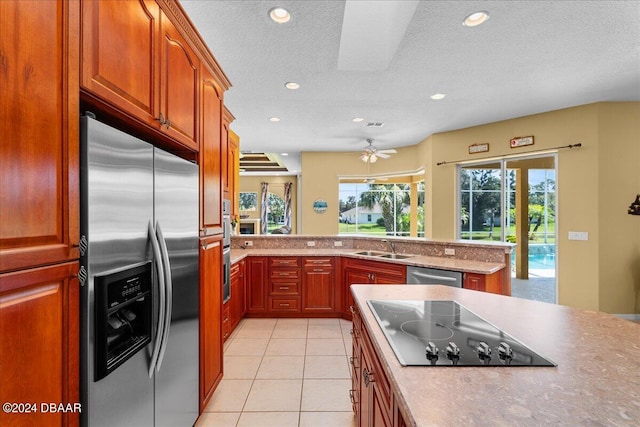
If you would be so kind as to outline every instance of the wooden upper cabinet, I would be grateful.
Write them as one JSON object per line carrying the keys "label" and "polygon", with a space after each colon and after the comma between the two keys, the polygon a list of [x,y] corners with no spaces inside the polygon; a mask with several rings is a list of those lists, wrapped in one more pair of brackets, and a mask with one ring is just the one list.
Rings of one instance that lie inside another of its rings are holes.
{"label": "wooden upper cabinet", "polygon": [[[82,1],[82,46],[81,89],[90,100],[90,104],[101,109],[103,103],[118,111],[124,119],[133,118],[147,127],[159,131],[193,151],[197,151],[199,143],[199,95],[200,87],[199,70],[200,58],[187,39],[155,0],[133,0],[129,1]],[[171,7],[171,14],[181,13],[176,4],[163,1],[164,7]]]}
{"label": "wooden upper cabinet", "polygon": [[160,78],[160,113],[159,122],[161,130],[174,139],[197,151],[198,147],[198,127],[199,119],[198,96],[200,83],[199,78],[199,59],[184,38],[170,20],[163,14],[161,18],[161,48],[160,63],[161,67]]}
{"label": "wooden upper cabinet", "polygon": [[158,95],[159,69],[157,64],[159,37],[160,11],[156,2],[151,0],[123,1],[90,1],[82,2],[82,55],[81,84],[83,88],[150,125],[154,125],[159,111]]}
{"label": "wooden upper cabinet", "polygon": [[240,141],[238,135],[230,129],[229,131],[229,141],[227,155],[227,168],[228,186],[229,188],[228,195],[231,205],[231,214],[235,216],[239,214],[239,197],[238,193],[239,179],[239,149]]}
{"label": "wooden upper cabinet", "polygon": [[78,185],[79,107],[78,84],[79,54],[77,46],[79,22],[79,3],[64,0],[41,2],[8,1],[2,0],[0,4],[0,68],[2,76],[0,80],[0,127],[2,134],[0,145],[0,261],[0,271],[9,271],[32,266],[50,264],[78,258]]}
{"label": "wooden upper cabinet", "polygon": [[221,129],[223,94],[222,90],[205,64],[201,65],[201,141],[199,154],[200,158],[201,200],[200,204],[201,208],[200,222],[201,236],[216,234],[222,233],[222,171],[221,167],[222,157]]}
{"label": "wooden upper cabinet", "polygon": [[221,134],[222,148],[222,161],[221,165],[222,175],[222,188],[226,198],[229,198],[230,186],[232,179],[229,174],[229,171],[232,170],[229,164],[230,136],[230,125],[235,118],[225,106],[223,110]]}

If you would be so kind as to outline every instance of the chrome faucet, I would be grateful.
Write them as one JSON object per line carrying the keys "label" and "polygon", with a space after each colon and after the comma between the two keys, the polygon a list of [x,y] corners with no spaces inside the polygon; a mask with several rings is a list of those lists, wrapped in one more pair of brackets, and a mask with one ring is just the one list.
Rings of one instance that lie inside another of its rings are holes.
{"label": "chrome faucet", "polygon": [[382,242],[387,243],[389,244],[391,251],[394,255],[396,253],[395,248],[394,242],[387,240],[388,239],[383,239]]}

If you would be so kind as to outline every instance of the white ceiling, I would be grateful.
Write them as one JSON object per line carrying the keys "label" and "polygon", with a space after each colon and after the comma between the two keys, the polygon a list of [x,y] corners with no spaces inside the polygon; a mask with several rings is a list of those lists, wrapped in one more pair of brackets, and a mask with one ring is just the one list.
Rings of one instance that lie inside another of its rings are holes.
{"label": "white ceiling", "polygon": [[[237,119],[231,126],[240,137],[242,151],[289,152],[283,160],[290,170],[299,170],[301,151],[361,151],[366,145],[365,138],[374,138],[376,148],[383,149],[417,144],[431,134],[598,101],[640,101],[640,1],[355,1],[297,1],[181,0],[182,5],[234,86],[225,95],[225,103]],[[490,20],[481,26],[472,28],[461,25],[465,16],[481,9],[490,12]],[[267,15],[274,6],[286,7],[293,16],[288,24],[275,24]],[[284,82],[295,81],[302,87],[294,92],[285,88]],[[365,128],[370,121],[384,121],[382,128]],[[438,92],[448,96],[437,102],[428,98]],[[276,124],[268,120],[272,115],[282,119]],[[366,119],[361,123],[351,122],[355,116]],[[381,12],[389,21],[379,21]]]}

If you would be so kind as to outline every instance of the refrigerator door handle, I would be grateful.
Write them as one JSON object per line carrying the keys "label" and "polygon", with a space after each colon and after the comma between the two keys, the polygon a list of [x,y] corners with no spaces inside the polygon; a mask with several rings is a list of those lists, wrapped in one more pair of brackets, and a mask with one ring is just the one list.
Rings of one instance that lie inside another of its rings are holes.
{"label": "refrigerator door handle", "polygon": [[165,316],[165,289],[164,268],[160,251],[160,247],[154,230],[151,221],[148,223],[148,232],[152,247],[154,256],[158,279],[159,299],[158,322],[155,337],[153,343],[153,348],[149,370],[149,376],[151,379],[158,360],[162,338],[164,334]]}
{"label": "refrigerator door handle", "polygon": [[172,299],[173,290],[171,274],[171,269],[166,241],[163,235],[159,221],[156,224],[156,232],[161,252],[162,253],[165,277],[166,297],[165,308],[166,306],[164,329],[159,356],[156,368],[159,372],[167,346],[172,315],[172,309],[173,297]]}

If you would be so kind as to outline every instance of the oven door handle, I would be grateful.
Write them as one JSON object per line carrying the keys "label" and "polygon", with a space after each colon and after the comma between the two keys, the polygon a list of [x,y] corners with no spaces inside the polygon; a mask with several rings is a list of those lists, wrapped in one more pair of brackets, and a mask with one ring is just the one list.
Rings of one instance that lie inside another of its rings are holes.
{"label": "oven door handle", "polygon": [[156,232],[163,260],[164,271],[166,291],[165,309],[165,313],[163,333],[158,361],[156,367],[159,372],[167,346],[172,315],[173,291],[171,272],[171,268],[168,251],[165,239],[162,232],[159,221],[156,224]]}
{"label": "oven door handle", "polygon": [[151,220],[148,225],[148,234],[151,242],[158,280],[157,281],[159,293],[158,314],[157,327],[155,337],[153,343],[153,348],[150,362],[149,373],[149,377],[151,378],[157,363],[161,345],[165,320],[164,321],[165,311],[165,291],[164,268],[162,261],[159,244],[151,222]]}

